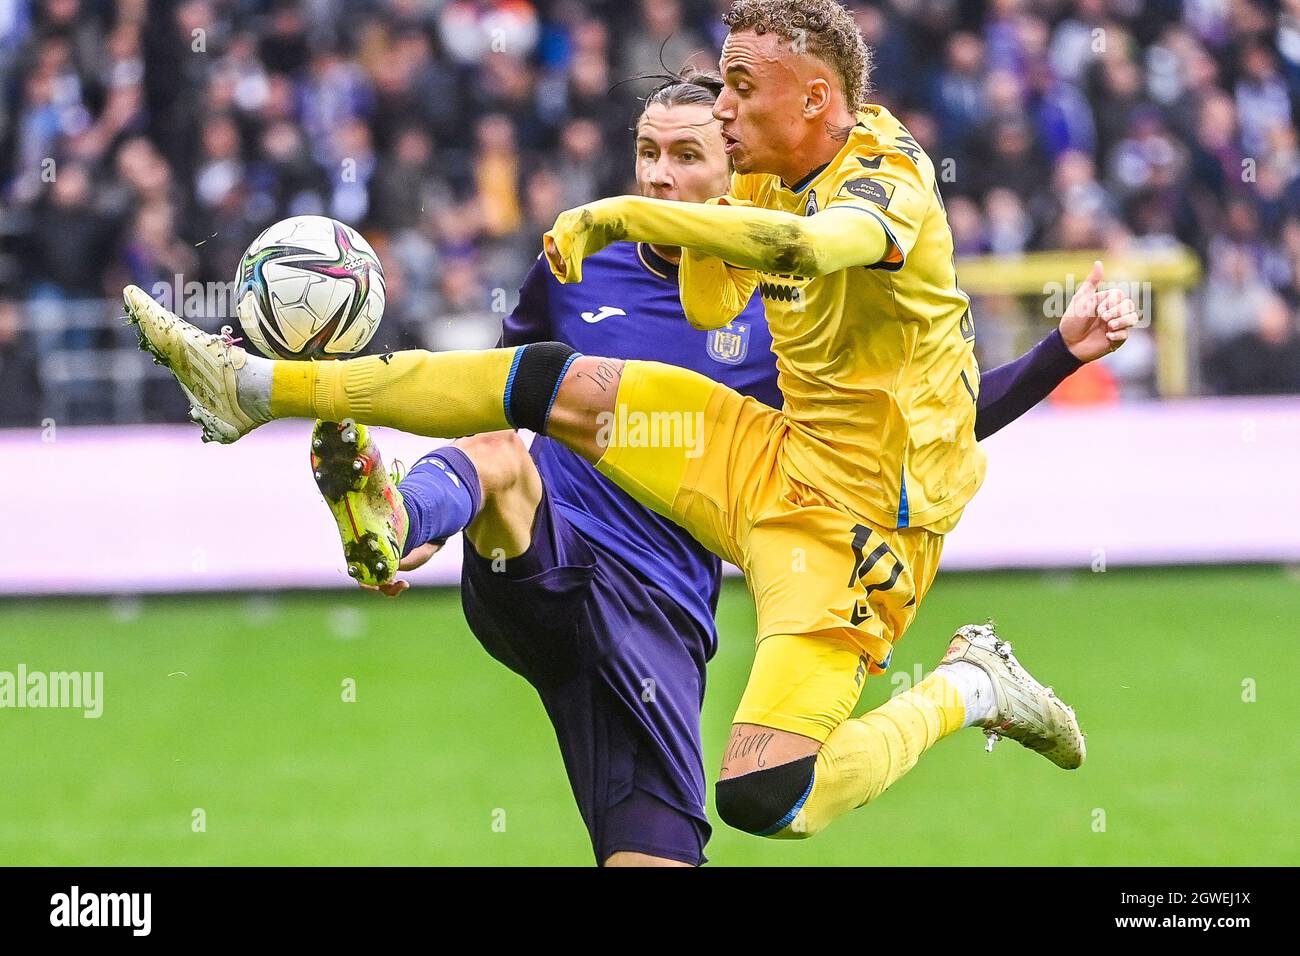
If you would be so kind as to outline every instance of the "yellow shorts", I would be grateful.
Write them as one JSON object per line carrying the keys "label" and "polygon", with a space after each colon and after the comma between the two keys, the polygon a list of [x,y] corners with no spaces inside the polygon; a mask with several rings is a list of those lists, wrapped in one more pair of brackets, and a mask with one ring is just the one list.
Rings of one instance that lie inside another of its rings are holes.
{"label": "yellow shorts", "polygon": [[735,720],[787,730],[822,740],[853,710],[867,673],[880,673],[935,576],[944,537],[924,529],[883,529],[853,514],[788,474],[784,455],[787,441],[800,440],[782,413],[695,372],[655,362],[625,362],[613,416],[605,424],[606,452],[595,467],[647,506],[679,523],[706,547],[743,570],[756,603],[759,648],[750,682]]}

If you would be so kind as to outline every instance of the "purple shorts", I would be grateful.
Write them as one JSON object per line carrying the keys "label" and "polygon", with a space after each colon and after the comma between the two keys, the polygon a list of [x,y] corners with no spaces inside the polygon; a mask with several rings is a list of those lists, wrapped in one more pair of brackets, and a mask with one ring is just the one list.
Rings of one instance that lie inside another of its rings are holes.
{"label": "purple shorts", "polygon": [[487,651],[535,687],[553,723],[569,779],[599,864],[618,851],[639,852],[699,865],[711,830],[706,818],[700,720],[710,635],[662,591],[640,577],[618,557],[577,531],[544,491],[535,519],[530,549],[498,570],[465,540],[461,598],[468,624]]}

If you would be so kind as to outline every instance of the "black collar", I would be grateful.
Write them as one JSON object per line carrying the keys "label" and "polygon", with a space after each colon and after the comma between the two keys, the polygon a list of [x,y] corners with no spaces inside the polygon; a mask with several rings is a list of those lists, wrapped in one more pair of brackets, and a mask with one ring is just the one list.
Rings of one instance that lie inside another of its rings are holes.
{"label": "black collar", "polygon": [[829,167],[830,163],[826,163],[814,169],[793,186],[786,187],[792,192],[797,194],[801,192],[814,180]]}

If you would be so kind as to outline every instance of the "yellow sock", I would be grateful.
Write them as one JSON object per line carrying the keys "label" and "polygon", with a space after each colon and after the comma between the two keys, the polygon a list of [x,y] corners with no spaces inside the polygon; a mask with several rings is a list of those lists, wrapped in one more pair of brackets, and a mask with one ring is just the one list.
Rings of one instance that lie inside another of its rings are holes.
{"label": "yellow sock", "polygon": [[779,838],[800,838],[812,835],[842,814],[871,801],[914,766],[922,753],[943,737],[962,727],[965,711],[959,691],[939,673],[932,673],[910,690],[896,696],[863,716],[846,720],[831,732],[817,754],[813,786],[801,810],[790,825],[772,836]]}
{"label": "yellow sock", "polygon": [[453,351],[436,353],[416,350],[338,361],[279,361],[274,364],[270,406],[273,417],[317,418],[330,421],[352,418],[362,423],[394,427],[412,434],[448,438],[511,428],[505,416],[504,392],[517,347],[480,351]]}

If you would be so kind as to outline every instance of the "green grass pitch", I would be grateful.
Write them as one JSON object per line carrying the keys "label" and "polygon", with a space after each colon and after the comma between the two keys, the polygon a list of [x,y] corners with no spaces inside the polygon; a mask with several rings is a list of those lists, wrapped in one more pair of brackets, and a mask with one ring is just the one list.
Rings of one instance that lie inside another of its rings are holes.
{"label": "green grass pitch", "polygon": [[[485,654],[468,632],[454,591],[426,590],[390,601],[359,593],[116,600],[7,601],[0,605],[0,669],[104,671],[104,714],[96,720],[68,710],[0,710],[0,864],[332,864],[590,864],[592,860],[549,725],[531,689]],[[1066,773],[1005,740],[988,756],[979,732],[967,729],[942,742],[892,789],[808,842],[768,842],[716,825],[709,853],[714,865],[1293,864],[1300,860],[1300,829],[1294,826],[1294,788],[1299,766],[1300,578],[1282,568],[941,575],[885,676],[869,681],[862,706],[875,706],[920,666],[933,667],[955,626],[993,616],[1026,664],[1076,707],[1089,738],[1089,760],[1079,772]],[[720,652],[712,665],[705,713],[706,767],[713,773],[752,657],[753,609],[743,585],[732,582],[723,593]],[[347,678],[356,680],[356,702],[341,699]],[[194,810],[202,809],[206,829],[194,832]]]}

